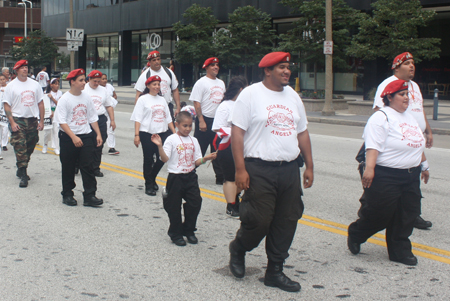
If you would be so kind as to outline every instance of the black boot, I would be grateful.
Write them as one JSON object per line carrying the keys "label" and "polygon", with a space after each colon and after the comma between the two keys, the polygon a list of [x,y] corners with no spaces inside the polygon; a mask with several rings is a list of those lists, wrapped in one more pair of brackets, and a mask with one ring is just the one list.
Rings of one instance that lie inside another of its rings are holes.
{"label": "black boot", "polygon": [[28,181],[29,179],[30,181],[30,177],[27,174],[27,172],[26,167],[21,167],[20,169],[19,167],[16,173],[16,175],[18,178],[22,178],[22,175],[26,175]]}
{"label": "black boot", "polygon": [[235,277],[239,278],[243,278],[245,275],[245,251],[236,240],[234,240],[230,243],[229,247],[230,255],[230,260],[229,264],[230,270]]}
{"label": "black boot", "polygon": [[283,262],[274,262],[269,260],[265,276],[264,283],[267,286],[273,287],[277,287],[285,291],[292,292],[297,292],[302,288],[298,282],[293,281],[289,278],[283,273]]}

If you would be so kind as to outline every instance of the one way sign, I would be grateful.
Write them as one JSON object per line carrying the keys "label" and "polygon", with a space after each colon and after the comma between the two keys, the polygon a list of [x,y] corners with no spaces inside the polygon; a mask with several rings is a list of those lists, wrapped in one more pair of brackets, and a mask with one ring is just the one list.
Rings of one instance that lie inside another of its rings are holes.
{"label": "one way sign", "polygon": [[71,28],[67,28],[66,31],[66,40],[69,41],[83,41],[84,39],[84,29]]}

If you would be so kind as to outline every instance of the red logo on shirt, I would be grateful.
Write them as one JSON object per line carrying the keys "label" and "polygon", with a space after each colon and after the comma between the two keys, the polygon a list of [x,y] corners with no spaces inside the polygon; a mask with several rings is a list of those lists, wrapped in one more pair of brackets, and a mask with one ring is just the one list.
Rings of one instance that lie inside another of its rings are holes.
{"label": "red logo on shirt", "polygon": [[71,123],[75,123],[75,125],[79,126],[83,125],[87,123],[87,109],[86,105],[82,104],[78,104],[77,106],[73,108],[73,111]]}
{"label": "red logo on shirt", "polygon": [[287,107],[283,105],[271,105],[266,108],[268,111],[268,118],[266,123],[266,127],[272,127],[275,129],[270,132],[278,136],[290,136],[295,128],[294,123],[293,111]]}
{"label": "red logo on shirt", "polygon": [[101,97],[97,95],[92,95],[91,97],[93,101],[95,107],[97,111],[100,109],[103,103],[102,101],[102,97]]}
{"label": "red logo on shirt", "polygon": [[177,168],[182,167],[182,171],[185,172],[189,172],[193,170],[195,164],[194,161],[194,144],[190,143],[183,143],[178,145],[177,144],[178,161]]}
{"label": "red logo on shirt", "polygon": [[165,121],[166,117],[166,113],[164,109],[164,106],[160,105],[155,105],[151,107],[152,109],[152,116],[151,118],[153,122],[156,122],[161,123]]}
{"label": "red logo on shirt", "polygon": [[160,85],[161,89],[161,93],[163,96],[168,93],[170,92],[170,86],[166,80],[162,80]]}
{"label": "red logo on shirt", "polygon": [[417,126],[413,126],[407,123],[403,123],[398,125],[400,126],[403,135],[402,140],[408,140],[412,142],[413,143],[407,143],[407,145],[414,148],[418,148],[422,146],[422,141],[424,141],[423,135],[421,133]]}
{"label": "red logo on shirt", "polygon": [[214,86],[210,88],[210,94],[209,98],[212,102],[213,103],[218,104],[222,101],[224,94],[223,88],[219,86]]}
{"label": "red logo on shirt", "polygon": [[28,90],[21,92],[21,101],[22,105],[26,107],[30,107],[34,105],[35,99],[35,93],[32,91]]}

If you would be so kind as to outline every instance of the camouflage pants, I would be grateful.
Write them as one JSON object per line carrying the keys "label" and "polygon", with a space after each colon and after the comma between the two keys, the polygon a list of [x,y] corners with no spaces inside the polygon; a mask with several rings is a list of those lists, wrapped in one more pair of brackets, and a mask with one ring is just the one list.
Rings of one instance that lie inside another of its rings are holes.
{"label": "camouflage pants", "polygon": [[19,125],[20,129],[15,132],[11,131],[11,126],[10,129],[11,133],[10,144],[13,146],[16,157],[16,164],[18,168],[24,167],[27,168],[30,158],[39,139],[37,127],[38,123],[37,118],[22,118],[14,117],[14,121]]}

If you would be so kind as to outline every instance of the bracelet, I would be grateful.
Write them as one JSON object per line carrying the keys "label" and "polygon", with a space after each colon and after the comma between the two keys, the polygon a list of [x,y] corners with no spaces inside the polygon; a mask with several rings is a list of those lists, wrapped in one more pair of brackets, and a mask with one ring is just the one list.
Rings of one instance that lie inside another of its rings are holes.
{"label": "bracelet", "polygon": [[201,164],[207,163],[203,161],[203,156],[201,159]]}
{"label": "bracelet", "polygon": [[421,165],[421,170],[424,171],[428,171],[430,169],[429,164],[427,161],[428,160],[426,160],[422,162]]}

